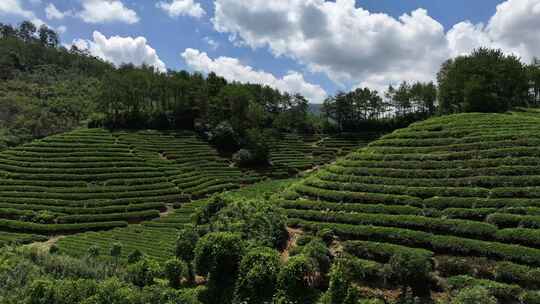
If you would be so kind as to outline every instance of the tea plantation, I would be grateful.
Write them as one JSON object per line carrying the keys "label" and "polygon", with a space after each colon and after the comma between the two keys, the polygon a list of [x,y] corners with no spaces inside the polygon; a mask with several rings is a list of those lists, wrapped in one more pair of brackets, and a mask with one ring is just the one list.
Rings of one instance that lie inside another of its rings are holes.
{"label": "tea plantation", "polygon": [[[174,252],[174,247],[178,234],[178,230],[189,224],[193,223],[193,216],[199,208],[203,207],[208,203],[209,199],[202,199],[194,202],[184,204],[172,214],[162,218],[143,222],[139,225],[134,225],[124,228],[119,228],[108,231],[100,232],[88,232],[66,237],[59,240],[57,244],[60,252],[74,256],[83,257],[87,254],[89,248],[97,245],[104,254],[108,253],[115,244],[121,244],[123,249],[121,258],[125,258],[136,249],[148,256],[160,262],[164,262],[171,257]],[[268,181],[249,186],[239,190],[223,193],[224,198],[247,200],[245,199],[262,199],[282,190],[296,180],[290,179],[284,180]]]}
{"label": "tea plantation", "polygon": [[[283,135],[283,139],[272,152],[272,166],[263,170],[241,169],[232,165],[231,159],[219,155],[215,148],[192,132],[164,132],[160,131],[112,132],[101,129],[81,129],[72,132],[53,136],[0,152],[0,245],[17,242],[26,243],[38,240],[43,240],[45,236],[114,229],[156,218],[163,212],[188,202],[264,180],[268,178],[287,177],[314,166],[322,161],[313,156],[313,151],[318,149],[317,144],[326,140],[319,136],[316,143],[311,143],[296,135]],[[356,139],[345,139],[334,143],[332,152],[334,156],[340,151],[353,143],[362,144]],[[151,223],[156,226],[172,223],[182,223],[189,220],[175,214],[163,219],[161,223]],[[182,210],[189,208],[189,204],[183,206]]]}
{"label": "tea plantation", "polygon": [[307,232],[331,232],[340,242],[335,249],[365,261],[370,270],[356,279],[372,283],[382,280],[384,267],[396,252],[413,252],[433,260],[435,274],[449,286],[458,288],[479,284],[493,291],[498,298],[517,299],[520,289],[540,289],[540,211],[540,118],[530,113],[507,114],[461,114],[431,119],[394,132],[340,159],[290,187],[278,200],[288,215],[290,225]]}

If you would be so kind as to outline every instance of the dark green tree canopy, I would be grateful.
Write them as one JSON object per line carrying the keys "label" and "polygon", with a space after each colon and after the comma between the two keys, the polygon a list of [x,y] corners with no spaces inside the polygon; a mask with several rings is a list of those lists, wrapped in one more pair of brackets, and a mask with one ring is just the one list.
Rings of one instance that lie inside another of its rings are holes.
{"label": "dark green tree canopy", "polygon": [[476,50],[470,55],[457,57],[444,63],[437,77],[439,85],[439,102],[440,110],[443,114],[465,112],[503,112],[515,107],[528,105],[529,83],[526,67],[522,64],[519,58],[513,55],[506,55],[500,50],[481,48]]}

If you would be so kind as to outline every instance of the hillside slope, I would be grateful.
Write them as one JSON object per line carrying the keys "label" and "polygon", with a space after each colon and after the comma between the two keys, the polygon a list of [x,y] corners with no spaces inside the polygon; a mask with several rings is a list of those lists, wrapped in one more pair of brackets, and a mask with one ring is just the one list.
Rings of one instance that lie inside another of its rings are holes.
{"label": "hillside slope", "polygon": [[540,116],[529,113],[507,114],[462,114],[431,119],[394,132],[320,170],[290,188],[280,197],[279,202],[286,210],[290,219],[290,225],[315,232],[328,227],[340,238],[342,250],[361,258],[383,264],[388,263],[393,252],[422,249],[421,253],[433,256],[438,276],[448,281],[450,285],[463,284],[480,279],[496,281],[517,284],[527,289],[540,289],[540,278],[534,274],[540,271],[540,250],[540,192]]}
{"label": "hillside slope", "polygon": [[75,131],[49,137],[0,152],[0,245],[16,241],[27,242],[44,239],[41,235],[52,235],[111,229],[159,217],[160,213],[189,201],[203,198],[215,193],[233,189],[261,181],[269,177],[288,177],[291,173],[310,168],[322,160],[313,156],[314,150],[329,151],[323,156],[331,158],[365,137],[341,139],[327,137],[317,138],[314,144],[298,136],[287,135],[277,141],[272,152],[275,165],[261,172],[232,166],[230,159],[220,156],[216,149],[193,132],[183,131],[160,131],[112,132],[102,129],[81,129]]}

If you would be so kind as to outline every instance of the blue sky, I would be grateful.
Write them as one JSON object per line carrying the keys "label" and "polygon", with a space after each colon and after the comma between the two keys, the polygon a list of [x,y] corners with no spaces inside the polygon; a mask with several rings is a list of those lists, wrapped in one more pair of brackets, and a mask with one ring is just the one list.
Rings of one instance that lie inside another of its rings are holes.
{"label": "blue sky", "polygon": [[[115,63],[122,61],[145,62],[169,68],[208,71],[213,70],[232,80],[262,82],[284,90],[297,90],[318,102],[327,94],[362,86],[368,86],[381,89],[390,84],[402,81],[432,81],[441,62],[450,57],[466,53],[479,46],[498,47],[521,56],[525,60],[529,60],[540,51],[535,37],[540,25],[535,19],[540,19],[540,0],[451,0],[340,0],[331,2],[322,0],[168,0],[158,1],[136,0],[3,0],[0,4],[0,23],[17,23],[24,19],[31,19],[60,30],[63,43],[70,44],[75,42],[90,49],[92,53]],[[51,14],[51,3],[58,14]],[[134,41],[138,36],[146,39]]]}

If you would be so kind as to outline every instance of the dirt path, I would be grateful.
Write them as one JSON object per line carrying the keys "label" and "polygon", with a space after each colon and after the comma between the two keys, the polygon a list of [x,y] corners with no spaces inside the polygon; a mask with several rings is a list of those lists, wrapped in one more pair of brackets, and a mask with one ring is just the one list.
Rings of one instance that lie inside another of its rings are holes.
{"label": "dirt path", "polygon": [[47,241],[41,242],[36,242],[26,245],[26,246],[31,248],[35,248],[39,251],[44,252],[49,252],[49,249],[61,239],[65,237],[66,236],[60,235],[49,238]]}
{"label": "dirt path", "polygon": [[282,252],[281,257],[282,261],[286,262],[289,258],[289,253],[292,248],[296,247],[296,242],[299,236],[303,235],[303,231],[299,229],[295,229],[288,227],[287,230],[289,235],[289,239],[287,243],[287,245],[284,251]]}
{"label": "dirt path", "polygon": [[173,213],[175,209],[174,208],[172,204],[166,204],[166,210],[164,212],[160,212],[160,218],[166,217]]}

